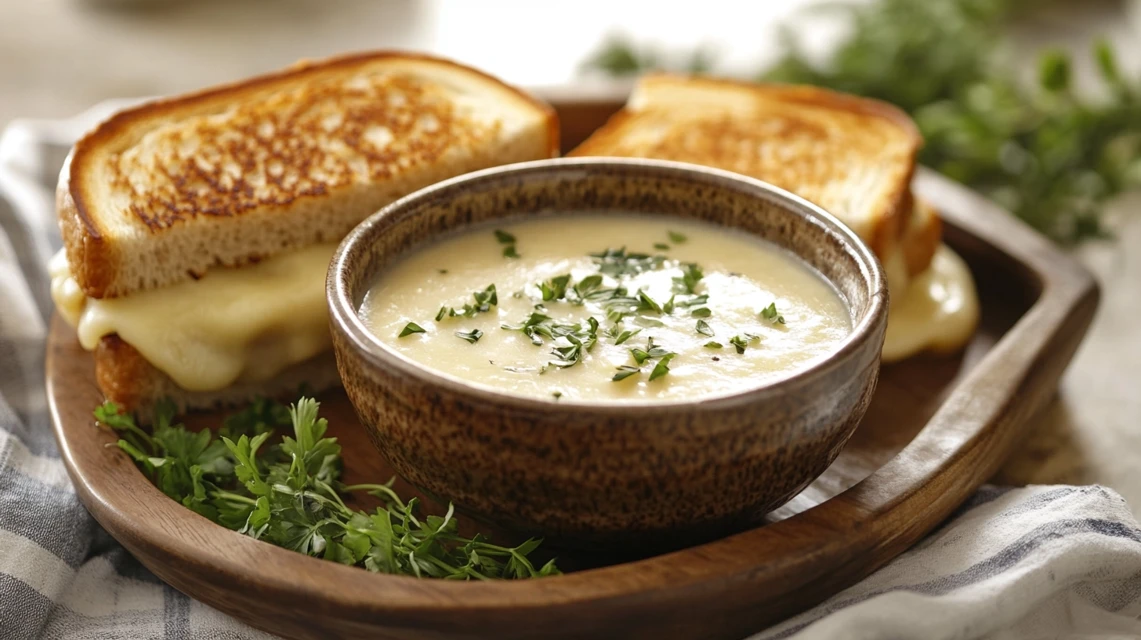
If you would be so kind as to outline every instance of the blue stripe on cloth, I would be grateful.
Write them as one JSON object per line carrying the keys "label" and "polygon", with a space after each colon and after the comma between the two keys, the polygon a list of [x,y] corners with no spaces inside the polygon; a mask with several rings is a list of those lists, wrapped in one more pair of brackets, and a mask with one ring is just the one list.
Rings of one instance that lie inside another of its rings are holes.
{"label": "blue stripe on cloth", "polygon": [[0,529],[12,532],[27,538],[59,557],[74,569],[87,557],[89,542],[97,525],[72,491],[46,486],[30,478],[9,470],[0,470]]}
{"label": "blue stripe on cloth", "polygon": [[775,635],[766,637],[766,640],[777,640],[791,636],[820,619],[839,611],[887,593],[905,591],[931,596],[937,596],[979,582],[1003,572],[1016,564],[1043,544],[1077,534],[1092,534],[1125,539],[1141,543],[1141,529],[1130,527],[1118,522],[1095,518],[1060,520],[1043,524],[1013,542],[1000,551],[960,572],[913,585],[900,585],[878,590],[832,604],[819,610],[819,616],[786,629]]}
{"label": "blue stripe on cloth", "polygon": [[18,640],[38,638],[42,637],[42,630],[54,605],[51,600],[23,582],[0,572],[0,594],[4,594],[0,601],[0,640]]}

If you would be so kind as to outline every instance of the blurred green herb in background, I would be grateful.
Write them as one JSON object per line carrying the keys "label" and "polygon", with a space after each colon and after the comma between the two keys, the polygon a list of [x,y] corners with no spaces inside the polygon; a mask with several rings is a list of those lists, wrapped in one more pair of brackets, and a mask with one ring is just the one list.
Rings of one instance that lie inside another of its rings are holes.
{"label": "blurred green herb in background", "polygon": [[[1121,76],[1109,43],[1097,41],[1092,49],[1107,96],[1097,102],[1079,99],[1071,89],[1071,61],[1065,53],[1051,50],[1041,56],[1037,85],[1020,84],[1010,63],[1001,55],[1003,29],[1014,9],[1029,6],[1012,0],[881,0],[867,5],[830,4],[826,7],[843,12],[851,27],[850,35],[819,63],[814,63],[802,51],[792,29],[781,30],[784,58],[756,78],[767,81],[814,84],[895,103],[913,116],[927,141],[920,162],[987,195],[1054,240],[1065,244],[1106,235],[1104,206],[1115,195],[1141,186],[1141,89]],[[714,66],[711,52],[704,48],[679,65],[662,64],[663,56],[655,51],[643,52],[617,37],[586,62],[586,67],[614,75],[631,75],[652,69],[706,72]]]}

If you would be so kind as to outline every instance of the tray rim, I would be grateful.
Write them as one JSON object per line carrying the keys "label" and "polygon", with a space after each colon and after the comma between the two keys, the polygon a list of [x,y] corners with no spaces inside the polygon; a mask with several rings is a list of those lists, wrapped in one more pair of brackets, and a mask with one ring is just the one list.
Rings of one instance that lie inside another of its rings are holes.
{"label": "tray rim", "polygon": [[[257,589],[258,598],[274,603],[267,611],[319,600],[324,619],[337,618],[364,628],[415,628],[419,630],[456,631],[539,607],[551,626],[580,617],[586,607],[604,618],[654,615],[669,609],[693,612],[699,602],[751,611],[732,624],[743,631],[796,611],[793,602],[816,602],[883,565],[942,521],[995,470],[1020,435],[1026,418],[1045,401],[1092,319],[1099,295],[1096,281],[1082,266],[1000,208],[962,186],[921,167],[915,181],[916,192],[938,204],[946,223],[1025,267],[1041,285],[1040,296],[959,383],[924,427],[896,456],[849,490],[785,520],[702,545],[643,560],[536,581],[464,583],[375,574],[281,549],[229,531],[169,500],[116,450],[97,453],[73,447],[53,379],[58,366],[53,350],[62,321],[54,318],[47,348],[46,379],[53,430],[77,494],[93,516],[154,572],[185,592],[215,595],[201,600],[234,614],[219,598],[223,590]],[[158,556],[180,558],[180,567],[152,566]],[[896,524],[894,531],[863,524],[872,521]],[[124,486],[131,486],[133,503],[122,503]],[[140,521],[135,511],[144,505],[149,517]],[[922,518],[903,517],[903,511],[920,512]],[[736,601],[748,592],[751,606]],[[821,581],[840,586],[821,591]],[[89,466],[102,457],[98,474]],[[842,576],[831,570],[843,564]]]}

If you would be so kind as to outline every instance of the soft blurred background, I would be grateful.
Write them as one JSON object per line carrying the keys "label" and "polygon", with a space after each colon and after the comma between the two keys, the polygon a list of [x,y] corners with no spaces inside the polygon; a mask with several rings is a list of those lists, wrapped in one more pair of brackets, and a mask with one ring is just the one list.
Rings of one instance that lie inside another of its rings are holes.
{"label": "soft blurred background", "polygon": [[928,140],[923,162],[987,194],[1073,252],[1096,272],[1104,287],[1102,311],[1053,404],[1037,422],[1033,438],[1001,473],[1000,482],[1103,482],[1123,492],[1137,510],[1141,497],[1135,458],[1119,452],[1141,452],[1141,379],[1136,368],[1141,359],[1141,198],[1132,195],[1141,179],[1141,0],[870,0],[821,4],[813,0],[668,2],[651,0],[559,3],[507,0],[497,2],[322,0],[0,0],[0,127],[15,118],[63,118],[108,98],[170,94],[281,67],[298,59],[366,48],[408,48],[444,54],[531,88],[576,85],[582,92],[653,67],[822,84],[895,102],[916,117]]}

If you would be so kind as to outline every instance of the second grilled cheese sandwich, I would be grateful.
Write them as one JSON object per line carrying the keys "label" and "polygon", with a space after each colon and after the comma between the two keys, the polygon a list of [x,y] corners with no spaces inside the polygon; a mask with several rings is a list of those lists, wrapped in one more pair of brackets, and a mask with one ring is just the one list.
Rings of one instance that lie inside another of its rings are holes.
{"label": "second grilled cheese sandwich", "polygon": [[820,205],[854,230],[875,251],[885,269],[893,301],[883,359],[898,360],[924,350],[951,350],[967,342],[978,320],[978,306],[971,274],[963,262],[941,243],[941,222],[934,208],[913,196],[910,185],[922,140],[913,122],[902,111],[883,103],[813,87],[757,84],[669,75],[649,75],[639,82],[625,107],[570,155],[640,157],[689,162],[736,172],[774,184]]}

